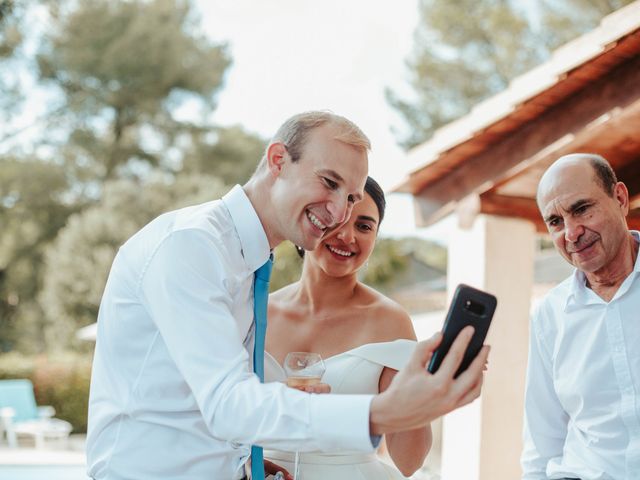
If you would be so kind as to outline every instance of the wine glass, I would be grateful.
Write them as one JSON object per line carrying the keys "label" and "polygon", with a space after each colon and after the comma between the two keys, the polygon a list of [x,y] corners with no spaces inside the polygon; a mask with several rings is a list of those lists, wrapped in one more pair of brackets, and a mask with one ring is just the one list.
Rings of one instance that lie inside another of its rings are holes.
{"label": "wine glass", "polygon": [[[291,352],[286,355],[284,362],[284,368],[287,378],[286,382],[289,387],[296,388],[302,390],[306,387],[320,383],[322,377],[325,372],[325,366],[321,356],[317,353],[309,352]],[[294,464],[294,480],[301,480],[299,474],[299,451],[296,450]]]}
{"label": "wine glass", "polygon": [[284,362],[284,368],[287,378],[286,384],[290,387],[300,389],[320,383],[322,376],[325,371],[325,366],[321,356],[317,353],[307,352],[291,352],[286,355]]}

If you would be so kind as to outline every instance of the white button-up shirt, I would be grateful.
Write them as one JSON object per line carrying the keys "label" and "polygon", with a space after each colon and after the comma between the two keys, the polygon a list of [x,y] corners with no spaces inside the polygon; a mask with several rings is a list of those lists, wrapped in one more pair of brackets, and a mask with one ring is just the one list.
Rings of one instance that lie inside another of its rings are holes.
{"label": "white button-up shirt", "polygon": [[372,396],[309,395],[277,383],[262,385],[250,369],[253,340],[253,273],[269,258],[270,250],[266,235],[253,206],[239,185],[220,200],[161,215],[128,240],[120,249],[114,261],[100,307],[90,395],[87,446],[88,474],[95,479],[241,479],[251,443],[284,450],[373,450],[369,433],[369,409]]}
{"label": "white button-up shirt", "polygon": [[[586,287],[584,274],[579,271],[552,290],[542,301],[531,320],[530,347],[525,400],[524,447],[522,456],[523,480],[571,477],[590,479],[640,480],[640,254],[632,271],[608,303]],[[640,242],[639,232],[632,232],[635,239]]]}

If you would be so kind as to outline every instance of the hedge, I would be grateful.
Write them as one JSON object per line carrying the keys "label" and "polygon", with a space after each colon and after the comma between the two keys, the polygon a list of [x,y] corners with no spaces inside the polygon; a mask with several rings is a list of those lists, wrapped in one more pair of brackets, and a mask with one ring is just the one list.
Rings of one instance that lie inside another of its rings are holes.
{"label": "hedge", "polygon": [[87,425],[87,414],[92,356],[86,355],[70,354],[56,357],[36,356],[27,356],[12,352],[0,356],[0,379],[29,378],[33,383],[37,405],[52,405],[56,411],[55,417],[66,420],[72,424],[74,433],[86,433]]}

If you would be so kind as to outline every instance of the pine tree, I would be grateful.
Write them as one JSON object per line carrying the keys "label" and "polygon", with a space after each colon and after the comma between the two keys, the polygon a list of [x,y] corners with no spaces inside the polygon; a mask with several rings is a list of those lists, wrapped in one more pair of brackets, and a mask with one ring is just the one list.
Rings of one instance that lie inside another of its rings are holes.
{"label": "pine tree", "polygon": [[524,9],[523,4],[510,0],[457,0],[453,1],[433,0],[419,0],[420,21],[414,36],[414,51],[406,62],[412,94],[411,99],[387,89],[387,100],[400,114],[406,124],[405,132],[396,132],[401,144],[408,148],[423,142],[430,137],[437,128],[467,113],[472,106],[506,88],[510,80],[545,60],[554,48],[595,27],[603,16],[627,4],[631,0],[565,0],[537,2]]}

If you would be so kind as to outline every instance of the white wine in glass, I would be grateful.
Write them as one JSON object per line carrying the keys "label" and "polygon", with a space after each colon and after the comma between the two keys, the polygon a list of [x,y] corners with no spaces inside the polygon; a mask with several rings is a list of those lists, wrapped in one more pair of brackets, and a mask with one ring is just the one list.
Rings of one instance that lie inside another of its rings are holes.
{"label": "white wine in glass", "polygon": [[[309,352],[291,352],[286,355],[284,362],[284,368],[287,378],[287,386],[303,390],[305,387],[314,385],[320,383],[322,377],[325,371],[325,366],[320,354]],[[294,464],[294,480],[301,480],[299,473],[299,452],[296,450]]]}
{"label": "white wine in glass", "polygon": [[291,352],[286,355],[284,362],[284,368],[287,378],[287,386],[295,388],[302,388],[306,386],[311,386],[320,383],[322,377],[325,371],[325,366],[321,356],[319,354],[310,352]]}
{"label": "white wine in glass", "polygon": [[286,382],[288,387],[302,389],[307,386],[311,386],[320,383],[321,379],[321,376],[311,376],[307,377],[299,376],[292,376],[287,378]]}

